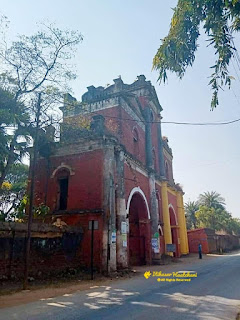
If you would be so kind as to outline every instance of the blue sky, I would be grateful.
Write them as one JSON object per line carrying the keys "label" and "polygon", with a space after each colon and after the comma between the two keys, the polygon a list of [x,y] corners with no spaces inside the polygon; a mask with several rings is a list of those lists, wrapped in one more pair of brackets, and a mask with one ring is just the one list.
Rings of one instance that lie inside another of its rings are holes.
{"label": "blue sky", "polygon": [[[214,61],[213,50],[206,47],[206,42],[203,35],[199,41],[199,48],[194,66],[188,70],[183,80],[179,81],[175,75],[171,75],[167,85],[158,86],[157,79],[157,72],[152,70],[152,60],[163,37],[167,34],[172,14],[172,9],[178,1],[174,0],[163,1],[159,0],[121,0],[92,0],[84,1],[78,0],[24,1],[13,0],[1,2],[1,12],[7,16],[11,23],[10,27],[12,36],[18,34],[31,34],[37,30],[37,22],[47,20],[54,22],[61,28],[77,29],[83,34],[84,40],[80,46],[75,60],[78,76],[77,80],[72,84],[74,95],[79,99],[89,85],[104,86],[120,75],[125,83],[131,83],[135,80],[137,75],[143,74],[155,85],[159,100],[164,110],[162,114],[165,121],[209,122],[230,120],[240,118],[240,102],[239,83],[235,69],[240,73],[236,66],[230,70],[232,74],[236,79],[233,84],[233,90],[223,92],[220,97],[220,106],[211,113],[210,108],[211,93],[208,84],[210,72],[209,66],[213,65]],[[196,200],[199,194],[205,191],[217,191],[226,199],[227,209],[236,217],[240,217],[239,203],[240,161],[239,141],[240,137],[240,122],[229,126],[207,127],[178,126],[163,124],[163,134],[168,136],[174,155],[174,172],[175,180],[183,185],[185,192],[185,200]]]}

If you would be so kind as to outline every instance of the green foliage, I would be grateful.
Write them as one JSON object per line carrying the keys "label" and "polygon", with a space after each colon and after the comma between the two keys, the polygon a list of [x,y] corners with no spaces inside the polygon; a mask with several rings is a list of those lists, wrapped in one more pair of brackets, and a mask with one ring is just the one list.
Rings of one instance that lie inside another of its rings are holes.
{"label": "green foliage", "polygon": [[[69,89],[68,85],[70,80],[76,77],[73,66],[67,63],[73,58],[76,47],[82,40],[81,34],[77,31],[61,30],[53,25],[46,25],[42,24],[41,30],[30,36],[23,35],[17,36],[17,40],[9,44],[5,40],[5,35],[0,40],[0,61],[1,65],[0,84],[0,188],[12,165],[20,160],[23,155],[28,151],[29,146],[33,145],[36,134],[36,130],[40,128],[45,128],[54,123],[59,124],[59,114],[56,110],[58,105],[61,101],[64,91]],[[39,111],[37,100],[41,92],[41,102]],[[49,154],[51,150],[46,151]]]}
{"label": "green foliage", "polygon": [[218,193],[214,191],[210,192],[205,192],[199,196],[199,200],[198,200],[200,205],[208,207],[208,208],[221,209],[223,210],[225,207],[225,199]]}
{"label": "green foliage", "polygon": [[223,230],[230,232],[229,223],[231,219],[231,215],[227,212],[224,210],[219,208],[217,209],[213,208],[215,207],[200,206],[199,210],[197,211],[195,215],[197,220],[198,227],[202,227],[211,228],[218,231]]}
{"label": "green foliage", "polygon": [[240,235],[240,219],[236,218],[232,218],[229,223],[229,227],[231,231],[232,230],[233,233],[237,235]]}
{"label": "green foliage", "polygon": [[15,163],[11,168],[0,190],[0,214],[1,220],[12,220],[18,218],[19,207],[22,207],[22,202],[24,198],[26,193],[28,174],[28,170],[29,170],[28,166],[20,163]]}
{"label": "green foliage", "polygon": [[[43,129],[39,137],[38,143],[38,147],[39,155],[47,159],[53,154],[54,154],[56,148],[56,144],[54,141],[54,132],[52,137],[48,130],[43,131]],[[52,139],[53,141],[50,140]]]}
{"label": "green foliage", "polygon": [[230,234],[240,234],[240,219],[233,218],[231,214],[226,211],[225,204],[225,200],[219,193],[211,191],[213,192],[205,192],[200,195],[197,202],[189,202],[185,204],[185,208],[187,223],[187,228],[189,229],[202,228],[200,227],[215,229],[213,230],[219,231],[223,230]]}
{"label": "green foliage", "polygon": [[34,218],[44,218],[49,212],[50,208],[44,204],[40,204],[39,206],[35,207],[34,206],[33,213]]}
{"label": "green foliage", "polygon": [[195,214],[198,210],[199,209],[199,205],[198,203],[193,201],[194,202],[189,201],[189,202],[185,204],[185,209],[187,225],[187,229],[192,229],[196,228],[197,224],[197,220],[195,216]]}
{"label": "green foliage", "polygon": [[[26,194],[21,201],[19,205],[16,210],[15,215],[15,219],[17,219],[19,221],[24,221],[27,217],[27,209],[29,205],[29,198]],[[49,212],[50,208],[44,204],[42,202],[40,205],[36,206],[33,207],[33,217],[37,219],[38,218],[44,218]]]}
{"label": "green foliage", "polygon": [[169,33],[163,40],[153,60],[153,68],[159,71],[159,81],[167,82],[167,71],[176,73],[180,79],[183,77],[188,67],[193,65],[198,46],[197,41],[200,34],[200,25],[202,25],[204,30],[208,37],[209,45],[214,46],[216,58],[215,64],[211,67],[213,70],[209,84],[213,92],[211,106],[212,110],[219,104],[218,97],[218,91],[225,86],[230,87],[232,78],[229,74],[228,69],[229,64],[236,50],[233,43],[233,33],[240,30],[240,2],[235,0],[178,0],[171,22]]}
{"label": "green foliage", "polygon": [[[12,189],[13,187],[15,191],[16,190],[20,187],[22,186],[26,187],[27,180],[28,176],[29,168],[27,165],[21,163],[17,163],[13,165],[10,170],[6,177],[6,180],[10,183],[12,184]],[[16,184],[16,188],[15,186]]]}
{"label": "green foliage", "polygon": [[26,216],[26,210],[29,203],[29,199],[27,195],[24,195],[17,208],[16,207],[15,216],[15,220],[19,221],[21,221],[19,222],[24,221],[24,220]]}
{"label": "green foliage", "polygon": [[[25,112],[23,104],[17,103],[14,98],[13,94],[8,91],[4,90],[0,87],[0,172],[1,176],[6,166],[6,162],[11,152],[12,162],[19,161],[24,153],[26,149],[26,139],[24,139],[26,134],[26,130],[25,126],[27,125],[29,118],[26,112]],[[19,141],[18,146],[11,151],[12,148],[11,143],[13,139],[13,133],[15,130],[15,136],[14,140]]]}

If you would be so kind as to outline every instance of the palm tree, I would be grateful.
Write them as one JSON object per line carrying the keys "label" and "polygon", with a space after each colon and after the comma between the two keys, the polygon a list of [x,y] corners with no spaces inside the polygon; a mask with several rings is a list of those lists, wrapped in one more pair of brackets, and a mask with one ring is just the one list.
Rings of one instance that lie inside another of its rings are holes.
{"label": "palm tree", "polygon": [[197,220],[195,214],[199,209],[199,203],[195,201],[188,201],[185,205],[185,210],[187,222],[187,229],[195,229],[197,225]]}
{"label": "palm tree", "polygon": [[209,208],[220,209],[225,209],[225,200],[220,194],[215,191],[208,192],[208,191],[201,194],[200,193],[199,199],[198,201],[199,205],[205,206]]}

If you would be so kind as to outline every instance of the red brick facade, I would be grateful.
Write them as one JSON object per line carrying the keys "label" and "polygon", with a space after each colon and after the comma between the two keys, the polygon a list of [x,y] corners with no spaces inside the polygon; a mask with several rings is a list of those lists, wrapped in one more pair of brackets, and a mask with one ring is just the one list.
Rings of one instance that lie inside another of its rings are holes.
{"label": "red brick facade", "polygon": [[[88,228],[89,220],[98,220],[98,230],[94,231],[94,265],[101,270],[123,268],[136,264],[149,264],[153,262],[158,263],[162,253],[166,253],[163,229],[164,223],[163,208],[161,196],[162,192],[161,188],[162,182],[167,180],[168,188],[169,217],[171,225],[172,240],[176,247],[175,256],[181,255],[178,217],[180,213],[177,201],[177,193],[182,193],[181,188],[174,183],[172,172],[172,152],[166,139],[162,140],[161,132],[160,113],[162,109],[159,103],[154,88],[149,81],[145,81],[145,76],[139,76],[137,81],[130,85],[124,84],[120,78],[115,80],[115,84],[106,88],[89,86],[87,93],[83,95],[81,104],[68,94],[63,109],[64,121],[61,130],[61,141],[57,143],[54,151],[48,159],[40,158],[38,164],[39,169],[36,178],[36,203],[46,203],[50,208],[50,214],[46,220],[53,221],[59,217],[68,224],[79,225],[83,228],[82,253],[85,262],[88,267],[90,262],[91,232]],[[166,177],[166,162],[168,169],[168,177]]]}

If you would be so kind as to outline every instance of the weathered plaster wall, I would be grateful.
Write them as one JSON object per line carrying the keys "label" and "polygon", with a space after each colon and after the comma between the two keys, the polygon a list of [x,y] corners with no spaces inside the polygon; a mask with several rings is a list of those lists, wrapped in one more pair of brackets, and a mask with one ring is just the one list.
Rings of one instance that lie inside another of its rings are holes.
{"label": "weathered plaster wall", "polygon": [[[69,175],[69,182],[68,201],[67,210],[89,209],[87,210],[102,208],[103,188],[103,174],[102,170],[103,162],[103,150],[94,150],[96,151],[87,152],[82,154],[63,156],[55,157],[51,157],[50,162],[50,171],[48,180],[47,195],[47,204],[50,208],[52,212],[57,209],[58,189],[58,183],[56,177],[51,177],[54,170],[63,164],[66,164],[73,169],[73,175]],[[38,169],[36,177],[36,203],[43,203],[44,201],[46,186],[46,176],[47,172],[46,167],[46,160],[41,159],[38,163]],[[65,146],[67,152],[67,146]]]}

